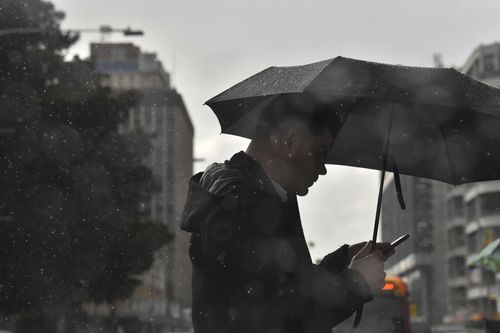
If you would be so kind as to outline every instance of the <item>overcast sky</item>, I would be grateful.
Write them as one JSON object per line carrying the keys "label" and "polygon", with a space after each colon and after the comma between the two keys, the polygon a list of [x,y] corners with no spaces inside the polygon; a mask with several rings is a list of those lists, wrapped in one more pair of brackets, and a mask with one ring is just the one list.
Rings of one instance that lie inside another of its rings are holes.
{"label": "overcast sky", "polygon": [[[433,66],[433,53],[441,53],[446,66],[461,66],[477,45],[492,43],[500,39],[500,1],[490,0],[230,0],[54,0],[55,7],[67,13],[62,28],[97,28],[101,25],[110,25],[116,28],[130,26],[144,31],[146,36],[133,38],[114,35],[108,41],[119,42],[131,41],[141,47],[143,51],[156,52],[167,71],[172,73],[175,87],[183,96],[195,128],[195,157],[205,158],[205,162],[195,164],[195,171],[201,171],[210,161],[223,161],[235,152],[246,148],[247,141],[226,135],[220,135],[220,128],[210,109],[202,104],[208,99],[245,78],[271,65],[299,65],[335,57],[339,55],[371,61],[418,66]],[[328,173],[311,190],[309,195],[299,200],[306,238],[316,244],[310,249],[314,258],[319,258],[344,243],[361,241],[371,239],[378,185],[378,172],[359,169],[329,166]],[[89,42],[99,40],[99,35],[86,34],[70,51],[70,55],[77,53],[84,57],[89,53]]]}

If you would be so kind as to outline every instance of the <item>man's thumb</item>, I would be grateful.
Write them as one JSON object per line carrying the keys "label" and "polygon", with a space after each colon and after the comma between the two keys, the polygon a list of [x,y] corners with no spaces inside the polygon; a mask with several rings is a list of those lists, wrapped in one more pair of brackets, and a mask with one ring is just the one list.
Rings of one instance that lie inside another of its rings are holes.
{"label": "man's thumb", "polygon": [[365,257],[371,253],[372,242],[370,239],[365,245],[353,258],[353,260],[357,260],[361,259]]}

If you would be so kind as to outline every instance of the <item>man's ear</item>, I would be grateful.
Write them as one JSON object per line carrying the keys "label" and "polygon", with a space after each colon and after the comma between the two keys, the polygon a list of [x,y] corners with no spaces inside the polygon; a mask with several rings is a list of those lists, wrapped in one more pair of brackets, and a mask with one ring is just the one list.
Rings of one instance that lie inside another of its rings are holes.
{"label": "man's ear", "polygon": [[269,143],[274,154],[276,154],[284,158],[289,157],[296,143],[297,139],[297,130],[292,127],[287,128],[281,128],[270,135],[269,139]]}
{"label": "man's ear", "polygon": [[283,156],[288,157],[291,155],[295,146],[297,138],[297,131],[293,128],[289,128],[283,131],[282,131],[280,136],[279,143],[280,149]]}

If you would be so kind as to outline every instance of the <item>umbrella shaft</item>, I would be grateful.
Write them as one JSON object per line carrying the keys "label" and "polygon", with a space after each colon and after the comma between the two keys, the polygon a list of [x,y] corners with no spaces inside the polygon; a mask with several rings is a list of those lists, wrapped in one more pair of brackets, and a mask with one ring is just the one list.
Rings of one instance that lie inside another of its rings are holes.
{"label": "umbrella shaft", "polygon": [[384,160],[384,164],[383,169],[381,172],[380,183],[378,199],[377,204],[375,222],[372,239],[372,250],[374,250],[377,239],[378,228],[379,224],[380,215],[382,200],[383,188],[385,176],[386,161],[386,157]]}
{"label": "umbrella shaft", "polygon": [[377,205],[375,221],[372,239],[372,252],[375,248],[377,238],[379,223],[381,207],[382,202],[383,188],[385,177],[385,173],[387,166],[388,155],[389,149],[389,144],[392,126],[394,109],[394,100],[391,103],[391,109],[389,122],[388,129],[386,136],[385,146],[384,149],[383,164],[381,172],[381,177]]}

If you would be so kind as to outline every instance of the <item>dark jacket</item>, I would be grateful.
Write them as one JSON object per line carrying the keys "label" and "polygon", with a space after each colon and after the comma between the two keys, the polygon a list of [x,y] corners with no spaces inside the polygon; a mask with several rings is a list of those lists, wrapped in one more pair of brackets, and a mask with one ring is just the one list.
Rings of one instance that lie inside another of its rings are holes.
{"label": "dark jacket", "polygon": [[331,332],[332,327],[349,317],[356,308],[372,299],[367,283],[358,272],[347,268],[347,245],[326,256],[319,265],[313,264],[304,238],[295,194],[285,203],[278,195],[260,165],[242,151],[223,164],[212,164],[207,170],[192,177],[180,228],[192,233],[189,251],[193,267],[193,306],[192,310],[195,333],[240,332]]}

